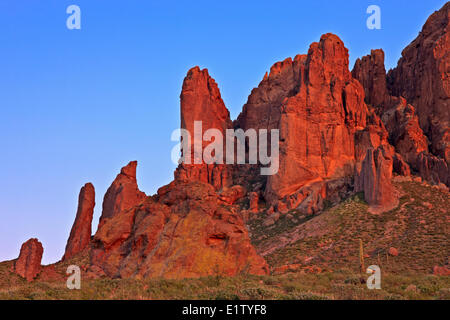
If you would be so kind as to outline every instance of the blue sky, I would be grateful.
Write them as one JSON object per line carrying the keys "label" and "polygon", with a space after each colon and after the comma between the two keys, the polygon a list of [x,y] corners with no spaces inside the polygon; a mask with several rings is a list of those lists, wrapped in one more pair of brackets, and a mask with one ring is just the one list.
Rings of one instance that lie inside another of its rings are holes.
{"label": "blue sky", "polygon": [[[427,17],[446,2],[437,0],[417,1],[398,0],[394,1],[361,0],[331,1],[156,1],[48,0],[44,1],[0,0],[0,261],[17,257],[22,243],[31,237],[38,237],[44,245],[44,264],[60,260],[76,212],[79,189],[85,182],[92,182],[96,189],[96,207],[93,225],[94,233],[100,215],[103,195],[121,168],[131,160],[138,160],[138,185],[146,194],[154,194],[159,187],[170,182],[175,168],[170,159],[170,152],[175,143],[170,140],[171,132],[179,126],[179,96],[183,79],[188,69],[196,65],[207,68],[216,80],[233,118],[238,115],[252,88],[256,86],[273,63],[306,52],[311,42],[318,41],[322,33],[333,32],[340,36],[349,50],[351,68],[356,58],[368,54],[373,48],[384,48],[387,68],[395,66],[403,48],[416,37]],[[81,7],[81,30],[67,30],[66,25],[66,9],[71,3]],[[366,9],[371,3],[381,7],[381,30],[366,29]]]}

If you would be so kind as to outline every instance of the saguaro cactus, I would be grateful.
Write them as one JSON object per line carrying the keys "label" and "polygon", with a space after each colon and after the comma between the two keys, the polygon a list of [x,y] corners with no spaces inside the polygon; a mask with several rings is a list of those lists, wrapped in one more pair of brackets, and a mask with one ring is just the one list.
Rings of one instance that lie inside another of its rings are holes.
{"label": "saguaro cactus", "polygon": [[364,259],[364,255],[363,244],[362,239],[359,239],[359,249],[360,267],[360,272],[363,273],[365,272]]}

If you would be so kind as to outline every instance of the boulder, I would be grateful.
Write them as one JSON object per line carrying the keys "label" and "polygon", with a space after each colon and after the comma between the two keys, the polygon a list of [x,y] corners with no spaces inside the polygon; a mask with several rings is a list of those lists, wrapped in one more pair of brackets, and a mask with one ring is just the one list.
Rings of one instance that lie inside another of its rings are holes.
{"label": "boulder", "polygon": [[437,265],[433,267],[433,273],[434,275],[443,276],[450,276],[450,269],[445,266],[437,266]]}
{"label": "boulder", "polygon": [[398,254],[398,249],[394,247],[390,247],[388,251],[389,255],[394,256],[398,256],[399,252]]}

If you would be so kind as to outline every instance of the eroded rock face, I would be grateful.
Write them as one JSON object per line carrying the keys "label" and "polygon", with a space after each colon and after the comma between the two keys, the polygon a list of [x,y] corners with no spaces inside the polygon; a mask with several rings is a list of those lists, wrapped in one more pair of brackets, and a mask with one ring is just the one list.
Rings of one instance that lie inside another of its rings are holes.
{"label": "eroded rock face", "polygon": [[[405,98],[393,96],[387,93],[384,89],[386,86],[386,77],[383,77],[384,64],[382,51],[376,50],[372,50],[371,55],[364,57],[356,62],[352,73],[365,87],[367,102],[377,107],[375,110],[380,116],[383,123],[389,134],[389,143],[395,147],[395,154],[393,154],[394,166],[394,171],[403,175],[409,175],[411,172],[410,167],[414,173],[419,175],[428,182],[436,184],[443,183],[448,185],[449,176],[448,167],[444,159],[432,155],[429,150],[429,142],[420,125],[419,118],[413,105],[409,104]],[[365,148],[358,147],[359,151],[364,151]]]}
{"label": "eroded rock face", "polygon": [[376,149],[368,149],[360,171],[355,174],[355,192],[363,191],[365,199],[369,205],[385,209],[392,208],[396,200],[394,190],[391,182],[393,161],[389,155],[382,146]]}
{"label": "eroded rock face", "polygon": [[422,153],[418,155],[415,165],[418,171],[420,176],[425,180],[432,183],[437,185],[440,183],[447,184],[445,185],[450,186],[450,168],[447,162],[443,159],[430,154]]}
{"label": "eroded rock face", "polygon": [[411,174],[411,170],[409,165],[408,164],[399,153],[395,153],[393,157],[393,171],[402,176],[410,176]]}
{"label": "eroded rock face", "polygon": [[252,128],[256,130],[263,129],[279,129],[279,125],[281,114],[281,108],[284,100],[288,97],[295,95],[301,82],[304,77],[304,68],[307,55],[297,55],[294,59],[288,58],[283,61],[275,63],[270,69],[270,73],[265,75],[258,87],[253,89],[248,99],[236,121],[236,126],[245,130]]}
{"label": "eroded rock face", "polygon": [[389,132],[389,138],[391,142],[395,147],[397,152],[401,154],[404,159],[409,163],[413,163],[416,161],[417,155],[423,152],[428,152],[428,143],[427,139],[419,125],[418,117],[415,114],[415,110],[413,106],[409,104],[407,104],[405,99],[400,98],[398,104],[392,108],[385,111],[382,116],[383,122]]}
{"label": "eroded rock face", "polygon": [[194,121],[202,121],[203,125],[202,135],[208,129],[213,128],[220,129],[224,134],[224,130],[231,127],[231,122],[229,113],[221,97],[220,91],[214,79],[209,74],[207,69],[202,70],[198,67],[194,67],[188,71],[183,83],[182,91],[180,96],[181,114],[181,128],[186,129],[190,132],[193,138],[194,128]]}
{"label": "eroded rock face", "polygon": [[41,271],[41,261],[43,253],[43,247],[41,243],[36,238],[32,238],[22,244],[19,256],[15,262],[13,266],[13,271],[28,281],[32,281]]}
{"label": "eroded rock face", "polygon": [[79,195],[78,208],[76,215],[75,221],[72,227],[69,238],[66,245],[65,253],[62,259],[63,260],[70,258],[82,251],[89,245],[92,232],[91,225],[92,227],[92,221],[95,204],[95,191],[94,187],[91,183],[87,183],[82,187]]}
{"label": "eroded rock face", "polygon": [[97,274],[103,273],[110,277],[144,277],[185,278],[218,274],[223,275],[234,275],[244,271],[254,274],[266,274],[268,271],[266,262],[256,252],[250,242],[247,230],[234,202],[245,196],[246,190],[240,186],[227,187],[220,195],[211,184],[198,181],[185,182],[175,179],[171,184],[161,188],[156,196],[146,198],[130,209],[113,215],[105,221],[94,237],[91,254],[91,268],[97,268]]}
{"label": "eroded rock face", "polygon": [[[189,71],[184,81],[181,96],[181,128],[189,131],[191,135],[191,163],[181,163],[175,172],[175,180],[170,184],[160,189],[156,197],[146,197],[138,190],[135,178],[136,165],[132,165],[132,170],[126,169],[115,180],[105,196],[104,209],[98,231],[94,237],[91,254],[92,267],[97,268],[110,277],[160,277],[173,278],[196,277],[214,274],[233,275],[242,272],[249,272],[255,274],[264,274],[268,272],[265,260],[258,256],[250,243],[247,231],[241,216],[236,210],[234,203],[246,196],[247,191],[243,186],[233,185],[233,166],[218,164],[194,163],[196,152],[194,145],[196,137],[194,125],[195,121],[202,121],[201,135],[208,129],[218,129],[225,137],[225,130],[233,127],[228,112],[222,100],[216,83],[209,75],[207,70],[196,67]],[[201,141],[201,152],[210,143]],[[132,180],[128,175],[125,171],[133,171]]]}
{"label": "eroded rock face", "polygon": [[[191,155],[189,163],[185,161],[181,163],[175,173],[175,179],[186,182],[189,181],[200,181],[212,184],[217,190],[231,185],[231,175],[229,166],[218,164],[206,164],[202,158],[204,149],[210,142],[202,140],[205,131],[209,129],[218,129],[225,138],[225,130],[232,127],[232,123],[230,119],[229,112],[225,106],[221,96],[220,91],[215,81],[209,74],[207,69],[200,70],[200,67],[194,67],[188,71],[187,75],[184,80],[182,91],[180,96],[181,110],[181,128],[186,130],[190,133],[191,139]],[[196,121],[201,121],[201,135],[197,137],[194,130]],[[194,147],[196,140],[202,148],[198,151]],[[196,164],[195,159],[199,159],[199,164]]]}
{"label": "eroded rock face", "polygon": [[249,195],[249,211],[252,213],[257,213],[259,210],[259,204],[258,206],[259,200],[259,194],[256,192],[251,192]]}
{"label": "eroded rock face", "polygon": [[132,161],[127,166],[123,167],[112,184],[108,189],[104,197],[102,214],[100,218],[98,230],[100,230],[107,220],[111,219],[117,215],[121,215],[135,207],[145,199],[146,195],[138,189],[136,174],[137,161]]}
{"label": "eroded rock face", "polygon": [[300,59],[305,65],[299,69],[304,70],[304,74],[299,79],[297,89],[292,96],[286,98],[283,102],[279,124],[280,132],[280,164],[278,173],[268,178],[265,196],[267,201],[274,203],[297,192],[302,188],[312,183],[325,179],[339,178],[352,174],[355,158],[355,132],[365,127],[366,123],[367,107],[364,102],[364,90],[360,83],[352,77],[348,67],[348,52],[343,43],[336,35],[327,34],[322,36],[320,42],[311,45],[306,59]]}
{"label": "eroded rock face", "polygon": [[430,153],[428,149],[428,140],[419,126],[419,121],[413,106],[407,105],[404,99],[400,98],[398,104],[394,107],[385,111],[382,117],[383,121],[390,132],[390,142],[394,145],[396,150],[402,157],[405,161],[409,163],[411,168],[426,181],[435,184],[443,183],[450,186],[450,175],[449,166],[445,160]]}
{"label": "eroded rock face", "polygon": [[375,107],[383,105],[388,95],[386,85],[386,72],[384,64],[384,51],[380,48],[375,50],[371,50],[371,54],[357,59],[352,72],[352,76],[356,79],[363,85],[365,92],[365,102]]}
{"label": "eroded rock face", "polygon": [[[168,244],[161,246],[159,251],[161,255],[168,250],[167,254],[168,258],[163,265],[156,264],[161,269],[165,265],[169,266],[166,271],[160,270],[170,274],[174,274],[195,276],[208,274],[212,274],[216,268],[220,274],[233,275],[243,272],[248,272],[252,274],[266,274],[268,270],[266,262],[257,254],[250,242],[247,230],[236,208],[230,207],[225,207],[221,205],[213,188],[208,185],[199,183],[191,183],[187,185],[176,185],[172,190],[159,192],[160,202],[170,206],[171,211],[176,213],[171,218],[166,225],[167,231],[174,234],[181,251],[172,250]],[[183,198],[187,200],[189,211],[186,210],[186,204],[174,202],[174,198]],[[183,267],[179,266],[178,261],[182,262]],[[167,261],[174,261],[168,264]]]}
{"label": "eroded rock face", "polygon": [[371,148],[376,149],[381,146],[383,146],[383,149],[390,155],[388,156],[393,156],[395,152],[393,147],[390,145],[388,140],[389,134],[387,130],[379,116],[375,112],[371,111],[367,114],[366,122],[366,126],[363,130],[359,130],[355,135],[355,156],[357,164],[364,160],[367,154],[367,150]]}
{"label": "eroded rock face", "polygon": [[[348,52],[341,40],[333,34],[322,35],[320,42],[312,44],[307,55],[297,55],[293,60],[289,58],[272,66],[270,72],[252,92],[234,126],[245,129],[280,129],[280,166],[278,174],[268,177],[264,193],[265,199],[276,211],[285,212],[294,209],[307,213],[315,213],[322,209],[324,200],[331,200],[337,203],[339,195],[346,196],[349,186],[347,177],[352,177],[355,166],[359,168],[366,155],[366,149],[382,146],[389,157],[394,159],[396,172],[409,175],[409,167],[401,155],[395,151],[388,141],[389,134],[378,116],[365,105],[364,96],[370,104],[382,104],[387,95],[384,62],[384,54],[382,50],[374,50],[371,56],[359,61],[354,71],[368,87],[367,92],[348,70]],[[334,185],[340,185],[341,191],[335,190]]]}
{"label": "eroded rock face", "polygon": [[225,188],[219,195],[219,199],[225,203],[225,204],[232,205],[236,202],[241,199],[245,196],[247,192],[245,188],[239,185],[235,185],[230,188]]}
{"label": "eroded rock face", "polygon": [[448,53],[450,45],[450,29],[449,25],[450,9],[450,4],[448,1],[441,9],[430,16],[416,39],[402,51],[402,55],[396,68],[388,73],[388,86],[392,95],[405,97],[408,102],[416,108],[421,127],[430,140],[432,153],[445,159],[448,163],[450,159],[450,81],[449,73],[450,57]]}

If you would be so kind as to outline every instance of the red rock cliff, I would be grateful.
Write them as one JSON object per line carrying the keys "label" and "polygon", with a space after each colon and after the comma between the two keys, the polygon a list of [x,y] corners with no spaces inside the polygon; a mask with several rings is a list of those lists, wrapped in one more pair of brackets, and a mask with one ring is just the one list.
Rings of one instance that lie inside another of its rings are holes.
{"label": "red rock cliff", "polygon": [[388,73],[388,84],[392,95],[405,97],[407,101],[415,107],[418,115],[421,127],[430,140],[432,153],[443,158],[449,163],[450,159],[450,81],[449,73],[450,57],[449,53],[450,43],[450,2],[447,2],[441,9],[430,16],[416,39],[404,49],[397,67]]}
{"label": "red rock cliff", "polygon": [[[175,179],[182,181],[200,181],[209,183],[215,186],[218,190],[231,184],[231,173],[228,166],[217,164],[205,164],[203,160],[201,164],[195,164],[195,157],[201,160],[204,147],[210,143],[202,139],[205,131],[209,129],[218,129],[225,138],[225,130],[232,127],[229,113],[221,97],[220,91],[215,81],[209,74],[207,69],[200,70],[200,67],[194,67],[188,71],[183,83],[182,91],[180,96],[181,114],[181,128],[187,130],[191,137],[191,152],[190,163],[181,163],[175,173]],[[194,121],[201,121],[202,125],[201,135],[200,139],[196,139],[194,133]],[[196,152],[194,146],[196,140],[201,148],[200,153]]]}
{"label": "red rock cliff", "polygon": [[[428,35],[431,39],[422,39],[426,33],[422,33],[415,41],[416,45],[410,45],[404,50],[411,61],[407,62],[405,57],[399,60],[399,67],[389,73],[390,89],[393,94],[403,94],[406,98],[392,95],[386,91],[387,85],[384,64],[384,52],[380,49],[371,51],[371,55],[356,60],[352,75],[363,84],[366,95],[366,101],[373,106],[381,118],[389,133],[389,142],[394,146],[397,154],[394,158],[394,167],[399,174],[410,174],[404,163],[407,163],[412,168],[414,173],[431,183],[436,184],[443,183],[449,185],[450,177],[449,164],[444,160],[445,152],[439,152],[433,145],[439,140],[438,145],[446,145],[446,133],[449,129],[448,112],[442,110],[447,108],[448,93],[442,92],[438,93],[442,99],[434,99],[436,92],[432,90],[431,83],[438,83],[443,79],[439,73],[430,73],[429,62],[419,61],[413,62],[412,57],[423,59],[430,59],[423,56],[423,45],[429,45],[437,41],[434,37],[438,34],[442,36],[447,25],[443,23],[441,31],[434,30],[434,36]],[[428,137],[435,140],[428,149],[429,140],[422,129],[429,130],[428,121],[424,118],[430,119],[434,118],[439,132],[443,132],[442,139],[436,139],[436,135],[428,133]],[[429,33],[432,28],[439,28],[434,19],[445,21],[441,13],[431,16],[424,28]],[[417,107],[422,110],[422,120],[417,113]],[[430,99],[441,105],[433,106]],[[441,156],[432,155],[431,150]],[[419,78],[423,72],[425,79]],[[426,41],[426,44],[420,44],[420,41]],[[428,86],[429,89],[425,90],[423,86]],[[427,92],[428,99],[423,95]],[[441,11],[447,10],[445,6]],[[397,82],[395,77],[400,77]],[[405,84],[404,90],[400,89]],[[436,118],[435,112],[439,114]],[[420,93],[418,88],[422,88]],[[428,105],[423,104],[428,101]],[[427,114],[426,118],[423,114]]]}
{"label": "red rock cliff", "polygon": [[279,127],[280,131],[280,167],[278,173],[268,178],[266,193],[266,199],[272,203],[298,192],[303,187],[309,184],[326,179],[343,177],[352,173],[355,160],[354,133],[366,126],[367,107],[364,102],[364,90],[360,83],[353,78],[348,68],[348,52],[341,39],[331,33],[322,36],[320,42],[311,44],[307,57],[301,60],[304,64],[301,68],[302,74],[298,79],[297,89],[292,96],[286,98],[281,106]]}

